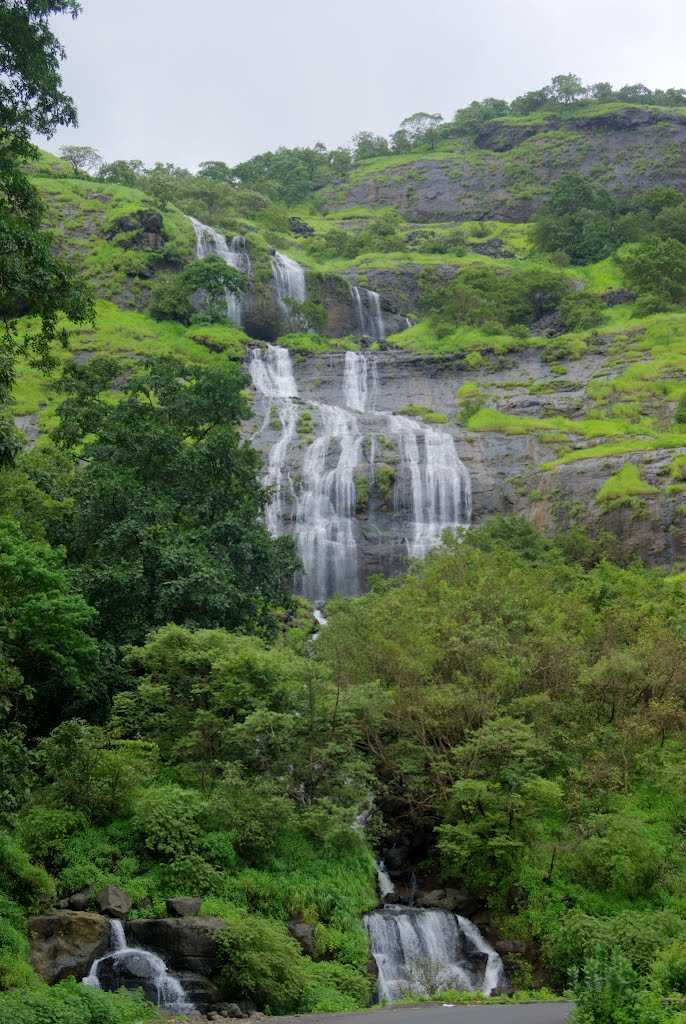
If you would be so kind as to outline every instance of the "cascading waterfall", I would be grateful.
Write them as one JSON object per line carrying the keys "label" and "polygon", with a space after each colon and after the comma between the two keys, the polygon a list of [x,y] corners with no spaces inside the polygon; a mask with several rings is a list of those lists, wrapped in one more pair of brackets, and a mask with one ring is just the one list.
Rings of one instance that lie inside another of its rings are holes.
{"label": "cascading waterfall", "polygon": [[412,516],[412,536],[407,539],[408,555],[419,559],[439,543],[445,530],[468,527],[471,520],[471,483],[468,471],[457,454],[452,436],[447,432],[419,424],[405,416],[389,416],[388,421],[390,430],[398,439],[402,465],[409,477],[409,494],[406,480],[400,474],[395,486],[394,501],[396,512],[405,507],[409,498]]}
{"label": "cascading waterfall", "polygon": [[368,358],[366,354],[352,351],[346,351],[345,358],[344,381],[343,390],[345,407],[357,412],[363,412],[367,409],[368,395]]}
{"label": "cascading waterfall", "polygon": [[319,415],[321,433],[306,450],[302,471],[303,483],[296,509],[296,540],[303,565],[302,592],[317,604],[335,593],[348,596],[359,592],[358,552],[354,518],[356,503],[354,472],[361,456],[362,436],[357,416],[341,408],[320,403],[311,403]]}
{"label": "cascading waterfall", "polygon": [[381,304],[380,294],[374,291],[356,286],[351,286],[351,294],[358,322],[358,328],[361,336],[383,341],[386,337],[385,324]]}
{"label": "cascading waterfall", "polygon": [[449,988],[490,994],[504,983],[505,977],[501,958],[483,937],[474,923],[449,911],[418,909],[393,905],[366,915],[364,921],[370,940],[370,948],[378,969],[378,999],[392,1001],[408,994],[431,994]]}
{"label": "cascading waterfall", "polygon": [[[229,243],[224,235],[194,218],[190,217],[196,235],[196,258],[201,259],[211,255],[216,255],[229,265],[244,273],[249,277],[251,273],[251,263],[245,238],[239,235],[234,236]],[[227,313],[228,318],[238,326],[242,326],[243,316],[243,301],[241,296],[234,294],[227,289],[226,293]]]}
{"label": "cascading waterfall", "polygon": [[396,892],[394,885],[383,861],[378,861],[376,866],[377,870],[377,882],[380,896],[382,901],[390,896],[394,896]]}
{"label": "cascading waterfall", "polygon": [[[255,391],[266,400],[262,431],[273,430],[278,418],[278,440],[269,446],[265,483],[273,489],[267,515],[267,524],[272,536],[292,532],[304,567],[298,590],[318,604],[334,594],[352,595],[360,592],[359,543],[362,535],[356,514],[356,470],[362,469],[373,481],[376,445],[374,430],[367,460],[363,460],[363,425],[383,427],[380,432],[395,439],[399,456],[394,491],[394,511],[399,523],[409,522],[403,545],[408,556],[421,557],[440,542],[444,530],[469,526],[471,514],[471,486],[468,472],[457,455],[451,434],[403,416],[373,411],[377,387],[376,360],[372,354],[346,351],[342,384],[342,406],[299,399],[290,353],[283,347],[269,345],[251,350],[249,369]],[[290,470],[297,441],[299,412],[306,407],[317,423],[317,437],[304,449],[299,476]]]}
{"label": "cascading waterfall", "polygon": [[278,302],[282,310],[287,316],[290,312],[286,300],[292,300],[302,303],[306,298],[306,281],[304,268],[294,260],[278,251],[274,251],[272,259],[273,288]]}
{"label": "cascading waterfall", "polygon": [[122,922],[114,919],[110,921],[110,951],[93,962],[88,975],[82,982],[89,987],[111,991],[120,988],[142,988],[147,998],[161,1008],[174,1013],[191,1013],[195,1008],[187,996],[179,980],[169,973],[164,960],[156,954],[143,949],[128,947]]}
{"label": "cascading waterfall", "polygon": [[267,509],[266,518],[268,529],[273,536],[278,536],[283,532],[284,504],[287,490],[290,486],[290,477],[288,471],[288,459],[290,446],[296,435],[298,414],[295,402],[298,393],[289,352],[285,348],[269,345],[264,353],[258,348],[252,349],[249,367],[251,378],[256,391],[270,400],[263,429],[267,427],[272,416],[272,408],[276,409],[281,428],[279,439],[271,448],[269,452],[265,484],[272,489],[272,498]]}

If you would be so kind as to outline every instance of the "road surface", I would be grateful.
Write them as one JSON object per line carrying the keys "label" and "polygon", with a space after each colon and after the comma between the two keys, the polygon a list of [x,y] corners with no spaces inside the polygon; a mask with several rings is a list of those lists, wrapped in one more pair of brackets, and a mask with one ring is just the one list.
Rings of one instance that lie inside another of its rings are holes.
{"label": "road surface", "polygon": [[269,1024],[279,1021],[283,1024],[565,1024],[574,1004],[566,1002],[506,1005],[454,1006],[435,1004],[412,1007],[402,1006],[362,1013],[328,1014],[311,1014],[294,1017],[269,1018]]}

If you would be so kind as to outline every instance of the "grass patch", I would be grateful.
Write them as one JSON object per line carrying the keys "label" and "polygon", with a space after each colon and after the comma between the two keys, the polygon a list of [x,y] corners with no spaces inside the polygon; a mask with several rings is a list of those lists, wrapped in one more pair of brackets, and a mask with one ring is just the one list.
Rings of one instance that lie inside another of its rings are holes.
{"label": "grass patch", "polygon": [[410,404],[398,410],[398,415],[405,415],[417,418],[428,424],[445,424],[449,423],[449,417],[445,414],[417,404]]}
{"label": "grass patch", "polygon": [[658,488],[642,480],[638,466],[628,461],[619,471],[611,476],[605,481],[596,494],[596,502],[608,509],[635,503],[635,499],[648,495],[658,493]]}

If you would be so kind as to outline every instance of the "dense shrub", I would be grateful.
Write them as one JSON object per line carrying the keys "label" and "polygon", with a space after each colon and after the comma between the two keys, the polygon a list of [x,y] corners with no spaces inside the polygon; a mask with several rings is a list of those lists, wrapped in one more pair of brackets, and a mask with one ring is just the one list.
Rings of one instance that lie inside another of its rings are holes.
{"label": "dense shrub", "polygon": [[0,1024],[137,1024],[161,1020],[153,1005],[134,994],[122,991],[112,994],[89,988],[71,979],[51,988],[44,985],[0,995]]}

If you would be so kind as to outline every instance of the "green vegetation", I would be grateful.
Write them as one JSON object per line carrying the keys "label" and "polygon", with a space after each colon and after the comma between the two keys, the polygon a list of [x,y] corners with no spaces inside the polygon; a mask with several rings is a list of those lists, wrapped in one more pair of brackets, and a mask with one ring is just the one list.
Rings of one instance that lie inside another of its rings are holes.
{"label": "green vegetation", "polygon": [[398,414],[416,417],[426,423],[441,424],[445,424],[449,422],[449,417],[442,413],[430,409],[422,405],[410,404],[398,410]]}
{"label": "green vegetation", "polygon": [[649,484],[642,479],[638,467],[632,463],[627,462],[621,469],[606,480],[599,490],[596,496],[596,501],[607,509],[635,503],[639,497],[657,493],[657,488]]}
{"label": "green vegetation", "polygon": [[[548,987],[531,992],[535,965],[555,992],[576,991],[578,1024],[659,1024],[683,1021],[686,990],[685,816],[686,598],[682,574],[617,565],[615,539],[574,528],[547,540],[522,520],[497,518],[444,545],[398,580],[373,579],[367,596],[328,603],[328,623],[313,644],[311,609],[290,593],[298,565],[292,542],[266,532],[262,462],[245,439],[251,414],[241,367],[249,336],[226,321],[226,295],[252,289],[250,330],[262,341],[290,328],[279,340],[299,360],[362,347],[357,337],[327,338],[326,329],[345,330],[350,282],[384,290],[387,306],[419,320],[386,343],[426,355],[459,354],[456,420],[470,431],[532,436],[553,455],[544,470],[587,458],[605,459],[595,515],[664,495],[678,509],[686,483],[686,202],[672,187],[634,188],[632,173],[651,153],[629,154],[626,193],[620,195],[601,163],[583,177],[563,172],[591,149],[573,119],[611,118],[641,106],[683,110],[684,91],[583,84],[572,74],[511,102],[490,98],[458,111],[450,122],[423,110],[406,117],[390,139],[362,130],[349,148],[302,147],[261,154],[234,167],[208,159],[196,174],[173,165],[102,159],[88,146],[64,147],[62,160],[31,148],[28,136],[73,123],[75,112],[59,81],[60,50],[47,18],[79,10],[72,0],[0,12],[3,148],[0,169],[3,305],[0,396],[0,1019],[17,1024],[131,1024],[159,1019],[155,1009],[127,992],[112,996],[68,981],[49,988],[29,966],[26,917],[87,886],[120,885],[132,896],[134,917],[162,916],[166,898],[197,892],[204,912],[221,918],[221,995],[276,1013],[346,1011],[368,1006],[372,995],[362,914],[376,904],[374,852],[413,842],[406,865],[439,885],[468,891],[499,935],[525,944],[507,963],[522,999],[552,997]],[[399,174],[409,198],[422,179],[425,158],[455,183],[477,173],[485,185],[501,176],[511,205],[496,220],[413,224],[383,201],[384,189]],[[399,468],[395,440],[380,437],[373,469],[354,473],[356,513],[392,508]],[[190,215],[248,240],[251,281],[215,257],[195,261]],[[275,247],[307,266],[308,299],[275,314],[270,257]],[[675,448],[657,476],[612,458]],[[326,210],[371,178],[380,206]],[[34,417],[41,437],[29,452],[9,422],[10,414]],[[302,407],[295,430],[303,448],[316,436],[313,412]],[[413,403],[399,412],[444,427],[450,416]],[[307,953],[288,930],[294,920],[313,929]],[[514,222],[532,202],[542,205],[532,225]],[[472,993],[445,992],[448,1002],[488,1001]],[[350,824],[373,802],[366,834]],[[279,409],[272,405],[267,422],[280,431]]]}

